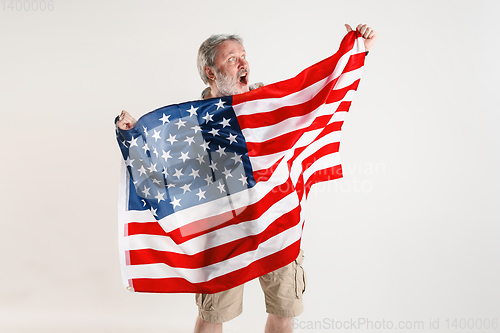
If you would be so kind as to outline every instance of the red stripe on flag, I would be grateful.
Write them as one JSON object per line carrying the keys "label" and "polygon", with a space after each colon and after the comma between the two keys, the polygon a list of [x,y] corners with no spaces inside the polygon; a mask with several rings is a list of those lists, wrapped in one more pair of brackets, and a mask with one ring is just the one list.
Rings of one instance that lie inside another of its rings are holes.
{"label": "red stripe on flag", "polygon": [[157,221],[153,222],[131,222],[125,225],[128,229],[128,234],[125,236],[137,235],[141,234],[148,235],[153,235],[166,236],[167,234]]}

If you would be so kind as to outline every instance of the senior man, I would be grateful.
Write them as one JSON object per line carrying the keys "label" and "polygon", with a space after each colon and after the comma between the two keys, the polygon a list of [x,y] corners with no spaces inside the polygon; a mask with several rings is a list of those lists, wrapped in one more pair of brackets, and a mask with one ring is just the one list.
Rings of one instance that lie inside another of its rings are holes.
{"label": "senior man", "polygon": [[[262,84],[249,85],[249,76],[250,70],[242,40],[236,35],[213,35],[202,43],[199,49],[197,62],[199,73],[203,82],[209,86],[202,93],[201,98],[205,99],[240,94],[259,87]],[[265,329],[265,333],[278,332],[292,332],[291,320],[303,312],[302,295],[305,289],[305,273],[302,266],[304,256],[302,249],[298,258],[288,265],[260,277],[260,284],[265,295],[266,309],[268,317]],[[199,309],[199,313],[195,327],[195,333],[202,333],[222,332],[222,323],[231,320],[242,313],[243,292],[243,284],[234,288],[214,294],[196,294],[196,303]],[[359,24],[356,28],[363,36],[366,52],[372,47],[376,37],[375,31],[366,25]],[[136,121],[127,111],[122,111],[117,126],[123,130],[135,127]],[[347,23],[346,28],[349,33],[352,29]]]}

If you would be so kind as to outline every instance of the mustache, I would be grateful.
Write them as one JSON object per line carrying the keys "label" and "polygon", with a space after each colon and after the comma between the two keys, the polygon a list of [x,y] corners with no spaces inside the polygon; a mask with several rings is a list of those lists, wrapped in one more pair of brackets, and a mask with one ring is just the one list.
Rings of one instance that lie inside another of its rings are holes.
{"label": "mustache", "polygon": [[240,77],[243,73],[247,73],[247,74],[249,73],[248,69],[241,69],[239,72],[238,70],[237,77]]}

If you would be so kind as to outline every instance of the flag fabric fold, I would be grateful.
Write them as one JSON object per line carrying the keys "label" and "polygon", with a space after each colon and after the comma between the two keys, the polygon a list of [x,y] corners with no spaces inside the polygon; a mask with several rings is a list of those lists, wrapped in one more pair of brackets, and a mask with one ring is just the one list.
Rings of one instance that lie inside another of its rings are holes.
{"label": "flag fabric fold", "polygon": [[363,40],[359,33],[352,31],[345,36],[337,53],[303,71],[296,77],[238,95],[166,106],[142,116],[131,130],[115,130],[123,159],[118,204],[120,258],[124,285],[128,291],[171,293],[177,292],[214,293],[232,288],[290,263],[298,256],[304,220],[304,207],[309,190],[314,183],[343,177],[339,155],[340,135],[343,122],[359,83],[365,57]]}

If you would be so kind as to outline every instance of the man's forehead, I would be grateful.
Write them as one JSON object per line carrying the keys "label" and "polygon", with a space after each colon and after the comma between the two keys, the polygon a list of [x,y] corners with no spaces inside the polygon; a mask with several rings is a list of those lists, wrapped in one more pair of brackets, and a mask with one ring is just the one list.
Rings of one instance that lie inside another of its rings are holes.
{"label": "man's forehead", "polygon": [[238,42],[233,40],[227,40],[218,46],[218,55],[223,55],[221,56],[228,55],[234,53],[245,52],[245,50],[243,46]]}

